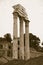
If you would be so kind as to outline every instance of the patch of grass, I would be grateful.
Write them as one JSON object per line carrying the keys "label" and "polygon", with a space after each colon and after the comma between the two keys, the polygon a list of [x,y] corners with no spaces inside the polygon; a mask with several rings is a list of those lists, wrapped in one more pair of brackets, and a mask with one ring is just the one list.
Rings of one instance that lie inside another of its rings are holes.
{"label": "patch of grass", "polygon": [[[30,51],[31,55],[30,53],[31,57],[28,61],[21,60],[17,60],[13,59],[15,60],[10,60],[6,62],[6,60],[9,58],[5,59],[7,58],[2,58],[2,61],[6,63],[2,64],[4,63],[0,62],[0,65],[43,65],[43,53],[39,52],[38,53],[35,49],[31,48]],[[0,60],[1,60],[1,59],[0,58]]]}
{"label": "patch of grass", "polygon": [[0,65],[3,65],[4,63],[0,61]]}
{"label": "patch of grass", "polygon": [[3,64],[6,65],[24,65],[26,61],[22,60],[14,60],[16,59],[9,61],[10,62]]}
{"label": "patch of grass", "polygon": [[16,60],[8,61],[10,62],[3,64],[6,65],[43,65],[43,56],[38,56],[40,57],[32,58],[26,61],[22,60]]}
{"label": "patch of grass", "polygon": [[31,59],[27,61],[25,65],[43,65],[43,56],[38,56],[40,57],[32,58]]}

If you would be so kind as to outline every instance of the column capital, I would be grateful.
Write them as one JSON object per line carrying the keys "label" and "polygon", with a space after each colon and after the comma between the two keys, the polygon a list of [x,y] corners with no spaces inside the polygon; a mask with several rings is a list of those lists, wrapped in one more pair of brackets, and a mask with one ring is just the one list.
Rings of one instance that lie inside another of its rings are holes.
{"label": "column capital", "polygon": [[27,27],[29,26],[29,22],[27,20],[25,23],[26,28]]}
{"label": "column capital", "polygon": [[24,21],[27,22],[27,21],[30,22],[28,19],[24,18]]}
{"label": "column capital", "polygon": [[20,16],[19,19],[21,24],[23,21],[23,17]]}
{"label": "column capital", "polygon": [[19,15],[17,14],[19,13],[15,12],[13,14],[15,18]]}

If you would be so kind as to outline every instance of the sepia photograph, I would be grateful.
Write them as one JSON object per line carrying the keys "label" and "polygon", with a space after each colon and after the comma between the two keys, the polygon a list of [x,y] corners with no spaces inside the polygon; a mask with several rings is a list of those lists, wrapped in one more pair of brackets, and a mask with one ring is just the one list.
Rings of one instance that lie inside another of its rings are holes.
{"label": "sepia photograph", "polygon": [[42,31],[43,27],[43,0],[0,0],[0,65],[43,65],[43,29]]}

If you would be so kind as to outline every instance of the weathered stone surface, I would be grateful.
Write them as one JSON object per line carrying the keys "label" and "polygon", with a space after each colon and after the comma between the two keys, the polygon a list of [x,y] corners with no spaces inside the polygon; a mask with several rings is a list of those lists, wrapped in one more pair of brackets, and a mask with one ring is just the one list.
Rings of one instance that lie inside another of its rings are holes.
{"label": "weathered stone surface", "polygon": [[13,17],[14,17],[13,29],[13,58],[18,59],[18,41],[17,36],[18,32],[17,34],[18,31],[17,28],[18,30],[17,23],[17,13],[14,13]]}
{"label": "weathered stone surface", "polygon": [[28,17],[24,7],[19,4],[12,7],[15,9],[13,13],[16,12],[17,12],[19,16],[23,17],[24,19],[28,20]]}
{"label": "weathered stone surface", "polygon": [[23,23],[23,18],[20,18],[20,48],[19,55],[20,59],[23,59],[24,61],[24,34]]}
{"label": "weathered stone surface", "polygon": [[25,61],[26,60],[30,59],[30,54],[29,43],[29,22],[27,22],[29,21],[25,22],[25,53],[24,51],[25,55],[24,53],[25,57]]}
{"label": "weathered stone surface", "polygon": [[[19,59],[27,60],[30,59],[30,55],[29,44],[29,34],[28,36],[29,32],[29,21],[27,15],[27,14],[24,7],[19,4],[12,7],[15,9],[13,13],[14,19],[14,21],[13,26],[14,24],[13,31],[13,42],[14,40],[13,45],[13,58],[18,59],[18,54],[19,54]],[[20,42],[19,46],[18,45],[17,32],[18,34],[17,25],[17,17],[19,17],[20,23]],[[24,29],[23,31],[24,27],[23,29],[23,23],[25,20],[25,47],[24,44]],[[19,47],[19,52],[18,51],[18,47]]]}

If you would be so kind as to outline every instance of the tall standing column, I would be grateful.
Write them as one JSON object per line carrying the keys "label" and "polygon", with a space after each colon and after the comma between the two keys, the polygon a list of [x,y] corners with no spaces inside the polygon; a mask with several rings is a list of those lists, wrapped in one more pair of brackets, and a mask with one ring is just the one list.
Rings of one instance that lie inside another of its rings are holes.
{"label": "tall standing column", "polygon": [[18,30],[16,29],[18,29],[17,24],[17,13],[13,13],[14,22],[13,25],[13,57],[14,59],[18,59],[18,43],[17,34]]}
{"label": "tall standing column", "polygon": [[20,47],[19,54],[19,58],[24,60],[24,35],[23,24],[23,19],[24,18],[20,17]]}
{"label": "tall standing column", "polygon": [[27,21],[25,21],[25,60],[31,59],[30,58],[30,54],[29,43],[29,22]]}

